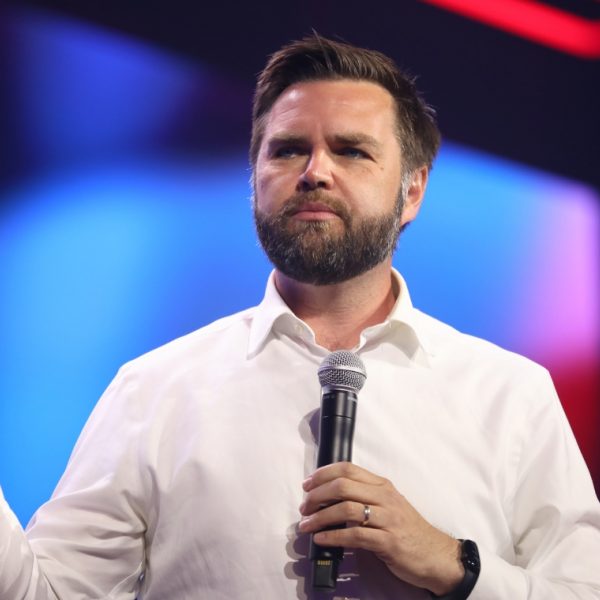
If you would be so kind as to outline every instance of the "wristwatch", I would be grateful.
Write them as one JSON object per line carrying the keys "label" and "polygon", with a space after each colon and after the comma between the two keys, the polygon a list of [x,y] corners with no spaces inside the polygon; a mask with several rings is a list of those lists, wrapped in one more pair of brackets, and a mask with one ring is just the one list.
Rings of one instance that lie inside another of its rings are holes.
{"label": "wristwatch", "polygon": [[432,598],[439,600],[466,600],[472,591],[477,581],[480,571],[480,562],[478,550],[476,543],[471,540],[461,540],[461,556],[461,561],[465,571],[463,579],[453,591],[443,596],[437,596],[432,594]]}

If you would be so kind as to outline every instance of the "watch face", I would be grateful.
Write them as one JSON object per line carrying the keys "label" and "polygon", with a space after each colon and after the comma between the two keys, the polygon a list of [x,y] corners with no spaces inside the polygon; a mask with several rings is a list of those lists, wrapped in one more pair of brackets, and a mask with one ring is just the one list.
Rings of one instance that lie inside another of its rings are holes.
{"label": "watch face", "polygon": [[461,559],[464,567],[470,571],[478,574],[480,570],[480,561],[477,546],[474,541],[468,540],[464,540],[462,543],[462,554]]}

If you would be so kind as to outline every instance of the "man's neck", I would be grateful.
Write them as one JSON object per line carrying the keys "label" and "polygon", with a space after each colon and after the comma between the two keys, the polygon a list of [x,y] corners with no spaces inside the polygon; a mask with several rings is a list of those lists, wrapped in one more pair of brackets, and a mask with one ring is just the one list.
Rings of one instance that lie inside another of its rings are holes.
{"label": "man's neck", "polygon": [[312,328],[315,334],[317,343],[330,350],[345,349],[353,349],[359,342],[360,334],[365,328],[383,322],[393,308],[396,298],[392,284],[391,261],[387,261],[360,276],[339,284],[317,286],[296,281],[277,271],[275,275],[276,286],[281,296],[295,314]]}

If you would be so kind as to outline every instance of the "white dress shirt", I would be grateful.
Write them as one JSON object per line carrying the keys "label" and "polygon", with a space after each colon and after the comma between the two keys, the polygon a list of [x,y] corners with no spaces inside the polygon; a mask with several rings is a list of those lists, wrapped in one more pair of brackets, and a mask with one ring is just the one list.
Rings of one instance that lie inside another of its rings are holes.
{"label": "white dress shirt", "polygon": [[[221,320],[147,354],[122,367],[92,413],[52,499],[38,510],[25,534],[0,494],[0,600],[59,599],[221,600],[320,598],[308,586],[307,536],[296,533],[303,480],[314,470],[320,396],[317,368],[329,351],[315,344],[313,332],[289,310],[276,291],[271,276],[261,305]],[[587,470],[546,370],[526,359],[459,332],[413,308],[404,281],[396,274],[401,293],[387,321],[364,331],[355,350],[365,363],[368,378],[359,398],[353,462],[388,479],[435,526],[459,538],[470,538],[478,544],[483,568],[470,600],[556,600],[600,598],[600,508]],[[427,599],[430,594],[399,581],[371,553],[358,551],[345,555],[335,598],[374,600]]]}

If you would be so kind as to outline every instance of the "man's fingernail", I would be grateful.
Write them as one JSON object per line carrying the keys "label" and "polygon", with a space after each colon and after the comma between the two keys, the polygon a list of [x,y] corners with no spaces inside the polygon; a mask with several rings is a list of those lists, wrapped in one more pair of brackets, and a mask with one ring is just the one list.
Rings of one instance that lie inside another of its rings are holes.
{"label": "man's fingernail", "polygon": [[311,488],[312,482],[312,476],[310,476],[304,480],[302,484],[303,490],[307,491]]}

